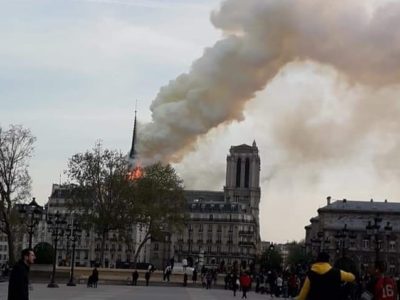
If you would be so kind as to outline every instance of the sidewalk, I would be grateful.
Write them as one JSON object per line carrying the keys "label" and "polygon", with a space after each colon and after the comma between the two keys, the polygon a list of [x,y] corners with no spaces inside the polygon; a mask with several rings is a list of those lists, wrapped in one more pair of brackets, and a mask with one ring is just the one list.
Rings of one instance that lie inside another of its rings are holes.
{"label": "sidewalk", "polygon": [[[59,284],[59,288],[47,288],[47,284],[41,284],[37,283],[33,285],[33,289],[30,293],[30,300],[52,300],[56,299],[69,300],[77,300],[81,299],[94,300],[109,300],[113,299],[124,300],[140,300],[144,299],[159,300],[174,300],[179,299],[186,300],[224,300],[241,299],[241,293],[238,292],[236,297],[233,297],[232,291],[221,289],[209,289],[180,287],[162,286],[132,286],[110,285],[99,285],[98,288],[88,288],[84,285],[78,285],[74,287],[69,287],[64,284]],[[257,294],[253,292],[248,292],[248,300],[276,300],[284,298],[270,298],[269,296]],[[7,299],[8,287],[7,281],[0,283],[0,299]]]}

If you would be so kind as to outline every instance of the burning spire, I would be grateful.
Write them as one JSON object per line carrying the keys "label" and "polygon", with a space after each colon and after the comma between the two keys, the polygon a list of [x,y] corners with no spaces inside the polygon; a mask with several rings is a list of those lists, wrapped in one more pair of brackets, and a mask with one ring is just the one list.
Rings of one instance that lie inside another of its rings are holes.
{"label": "burning spire", "polygon": [[128,160],[129,166],[129,175],[128,175],[130,179],[134,180],[141,177],[143,174],[143,169],[141,166],[140,161],[139,163],[137,152],[135,147],[137,142],[136,132],[137,122],[137,110],[135,106],[135,113],[133,131],[132,141],[131,148],[129,154]]}
{"label": "burning spire", "polygon": [[134,161],[136,159],[137,153],[135,148],[136,140],[136,131],[137,115],[137,111],[135,106],[135,113],[134,122],[133,131],[132,142],[130,151],[129,156],[129,160]]}

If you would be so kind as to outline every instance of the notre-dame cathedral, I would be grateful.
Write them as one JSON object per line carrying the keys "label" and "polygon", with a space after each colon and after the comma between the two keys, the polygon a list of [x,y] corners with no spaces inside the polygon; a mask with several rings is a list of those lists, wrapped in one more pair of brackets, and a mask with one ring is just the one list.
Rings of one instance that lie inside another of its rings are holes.
{"label": "notre-dame cathedral", "polygon": [[161,267],[167,264],[172,257],[179,262],[186,258],[189,264],[196,264],[208,266],[216,266],[224,263],[228,266],[235,262],[242,263],[250,263],[254,260],[260,245],[259,213],[260,191],[260,159],[257,146],[254,141],[252,146],[246,145],[232,146],[227,157],[226,182],[223,191],[205,191],[185,190],[185,196],[187,203],[187,210],[189,217],[189,221],[182,233],[174,233],[163,242],[152,242],[150,253],[152,263]]}

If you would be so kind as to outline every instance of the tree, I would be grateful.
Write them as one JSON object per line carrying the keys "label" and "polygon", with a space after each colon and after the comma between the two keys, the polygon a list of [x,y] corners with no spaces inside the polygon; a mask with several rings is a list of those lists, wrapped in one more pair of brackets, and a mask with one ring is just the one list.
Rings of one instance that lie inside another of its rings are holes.
{"label": "tree", "polygon": [[305,251],[304,241],[299,242],[293,241],[288,246],[288,252],[287,263],[290,268],[294,270],[298,270],[296,269],[301,268],[303,269],[311,262],[311,258],[309,254],[308,256]]}
{"label": "tree", "polygon": [[[140,224],[145,231],[143,239],[135,250],[133,261],[136,265],[137,258],[142,248],[148,240],[165,241],[165,236],[174,231],[182,229],[186,220],[185,215],[185,201],[183,193],[183,183],[173,168],[169,165],[164,165],[157,163],[144,168],[142,176],[134,180],[134,192],[129,201],[130,224]],[[125,237],[129,236],[128,232],[125,232]]]}
{"label": "tree", "polygon": [[30,197],[31,179],[28,172],[29,164],[29,160],[31,157],[34,149],[33,145],[36,139],[31,133],[30,129],[26,129],[19,125],[11,125],[8,130],[3,130],[0,126],[0,230],[7,236],[9,257],[10,264],[15,264],[15,246],[14,244],[16,231],[16,227],[19,223],[18,212],[15,205]]}
{"label": "tree", "polygon": [[260,259],[260,266],[266,269],[267,270],[277,270],[277,271],[282,269],[282,260],[283,262],[282,256],[280,252],[276,247],[271,246],[263,252]]}
{"label": "tree", "polygon": [[126,208],[126,201],[132,193],[133,184],[127,175],[128,173],[128,165],[123,154],[119,152],[106,149],[103,149],[99,141],[91,151],[76,154],[69,160],[67,173],[71,186],[71,200],[70,209],[75,210],[78,214],[82,225],[86,230],[93,229],[97,234],[101,241],[100,254],[100,264],[103,265],[104,261],[104,253],[106,241],[110,232],[120,230],[126,226],[126,220],[125,216]]}
{"label": "tree", "polygon": [[42,242],[37,244],[34,248],[35,256],[36,256],[35,263],[36,264],[51,264],[53,263],[54,255],[54,248],[49,243],[45,242]]}

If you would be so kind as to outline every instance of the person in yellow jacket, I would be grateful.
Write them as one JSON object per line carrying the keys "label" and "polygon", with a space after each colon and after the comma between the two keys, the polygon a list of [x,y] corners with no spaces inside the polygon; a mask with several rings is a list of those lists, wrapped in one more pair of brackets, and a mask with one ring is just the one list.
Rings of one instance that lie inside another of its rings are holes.
{"label": "person in yellow jacket", "polygon": [[341,283],[344,282],[352,282],[355,280],[355,276],[351,273],[332,267],[329,263],[329,253],[322,252],[318,255],[316,263],[311,266],[299,295],[297,296],[296,300],[336,300],[340,299]]}

